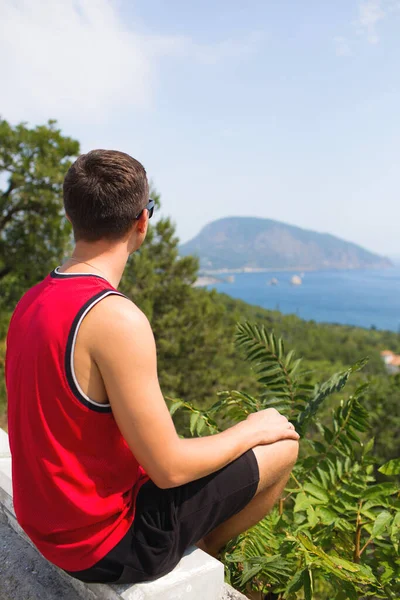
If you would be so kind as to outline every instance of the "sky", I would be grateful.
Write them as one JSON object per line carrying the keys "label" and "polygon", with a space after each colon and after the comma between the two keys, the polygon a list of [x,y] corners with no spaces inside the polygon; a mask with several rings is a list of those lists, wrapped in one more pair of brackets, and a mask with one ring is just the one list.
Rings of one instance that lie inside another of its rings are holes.
{"label": "sky", "polygon": [[124,150],[142,162],[161,197],[163,214],[172,217],[182,242],[194,237],[205,224],[221,217],[238,215],[264,217],[339,236],[384,255],[400,255],[400,0],[190,0],[0,0],[0,116],[14,124],[23,120],[34,126],[56,118],[63,133],[80,141],[82,153],[97,147]]}

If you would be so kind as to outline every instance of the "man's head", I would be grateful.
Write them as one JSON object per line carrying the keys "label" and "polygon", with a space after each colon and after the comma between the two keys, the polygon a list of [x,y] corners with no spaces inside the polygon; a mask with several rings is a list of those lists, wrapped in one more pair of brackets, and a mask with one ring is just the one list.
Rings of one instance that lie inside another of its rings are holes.
{"label": "man's head", "polygon": [[149,187],[144,167],[136,160],[127,154],[118,151],[98,149],[80,156],[69,169],[66,175],[63,186],[65,211],[72,225],[76,242],[81,241],[93,242],[103,239],[111,241],[118,241],[123,240],[136,222],[136,218],[141,212],[148,202]]}

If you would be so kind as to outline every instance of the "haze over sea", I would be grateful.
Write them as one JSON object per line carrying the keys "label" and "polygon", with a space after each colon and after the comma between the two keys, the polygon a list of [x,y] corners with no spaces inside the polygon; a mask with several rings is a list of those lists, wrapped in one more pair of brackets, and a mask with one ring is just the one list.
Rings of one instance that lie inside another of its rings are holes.
{"label": "haze over sea", "polygon": [[[300,275],[299,271],[284,271],[245,273],[234,273],[234,283],[220,283],[208,286],[231,296],[268,309],[278,310],[285,314],[295,314],[305,320],[353,325],[368,328],[372,327],[400,332],[400,265],[389,269],[308,271],[304,273],[302,285],[294,286],[290,282],[293,275]],[[278,285],[268,285],[272,278],[278,279]]]}

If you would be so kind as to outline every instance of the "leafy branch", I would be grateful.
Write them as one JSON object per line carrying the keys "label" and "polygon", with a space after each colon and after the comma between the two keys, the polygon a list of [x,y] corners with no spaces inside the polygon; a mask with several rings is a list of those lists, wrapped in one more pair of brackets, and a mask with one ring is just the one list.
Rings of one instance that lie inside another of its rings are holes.
{"label": "leafy branch", "polygon": [[[288,487],[278,506],[257,525],[226,545],[224,556],[227,578],[242,591],[256,590],[264,594],[273,591],[281,599],[294,600],[300,596],[306,600],[356,600],[360,598],[400,598],[400,564],[397,558],[400,541],[400,515],[399,486],[393,481],[377,483],[374,475],[373,440],[365,442],[370,415],[361,403],[369,385],[361,385],[332,412],[330,425],[319,422],[319,412],[327,398],[343,390],[352,374],[365,366],[367,359],[362,359],[346,370],[332,375],[328,380],[317,386],[306,385],[300,367],[301,359],[295,359],[294,350],[286,353],[283,341],[261,326],[245,323],[237,326],[236,345],[251,363],[258,381],[263,385],[263,391],[258,398],[239,390],[220,392],[218,401],[205,411],[180,400],[172,403],[171,414],[180,409],[190,414],[189,427],[191,435],[214,434],[221,430],[216,422],[223,416],[233,422],[241,421],[253,412],[272,407],[278,409],[291,419],[301,436],[300,443],[303,450],[292,474],[296,487]],[[400,460],[394,459],[379,469],[382,474],[391,477],[400,474]],[[304,436],[310,430],[318,433],[312,436]]]}

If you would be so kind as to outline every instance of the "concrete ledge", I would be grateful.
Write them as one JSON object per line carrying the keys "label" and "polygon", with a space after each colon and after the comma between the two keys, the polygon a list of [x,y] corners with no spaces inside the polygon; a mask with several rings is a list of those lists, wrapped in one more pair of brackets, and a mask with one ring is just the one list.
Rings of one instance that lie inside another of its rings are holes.
{"label": "concrete ledge", "polygon": [[201,600],[246,600],[244,596],[223,583],[224,577],[224,565],[196,547],[190,548],[175,569],[165,576],[154,581],[138,584],[86,584],[73,578],[47,561],[37,550],[18,524],[15,516],[12,499],[12,482],[11,459],[8,443],[8,435],[0,428],[0,562],[2,574],[0,578],[0,600],[80,600]]}
{"label": "concrete ledge", "polygon": [[11,456],[9,444],[8,435],[5,431],[0,428],[0,489],[4,490],[8,496],[12,497],[12,484],[11,461]]}
{"label": "concrete ledge", "polygon": [[11,455],[10,451],[8,435],[4,430],[0,428],[0,458],[5,457],[10,457]]}
{"label": "concrete ledge", "polygon": [[53,569],[51,564],[44,560],[39,553],[10,527],[3,511],[0,509],[0,595],[1,600],[56,600],[95,600],[95,596],[88,590],[83,589],[81,595],[66,581],[59,577],[58,573]]}
{"label": "concrete ledge", "polygon": [[[192,546],[185,554],[178,565],[168,574],[154,581],[134,585],[130,584],[103,586],[110,588],[116,594],[115,598],[122,598],[126,600],[152,600],[158,598],[165,600],[176,600],[180,598],[191,598],[195,599],[202,598],[216,599],[220,598],[224,577],[224,570],[222,564],[197,548]],[[89,584],[89,589],[96,591],[97,586]]]}

